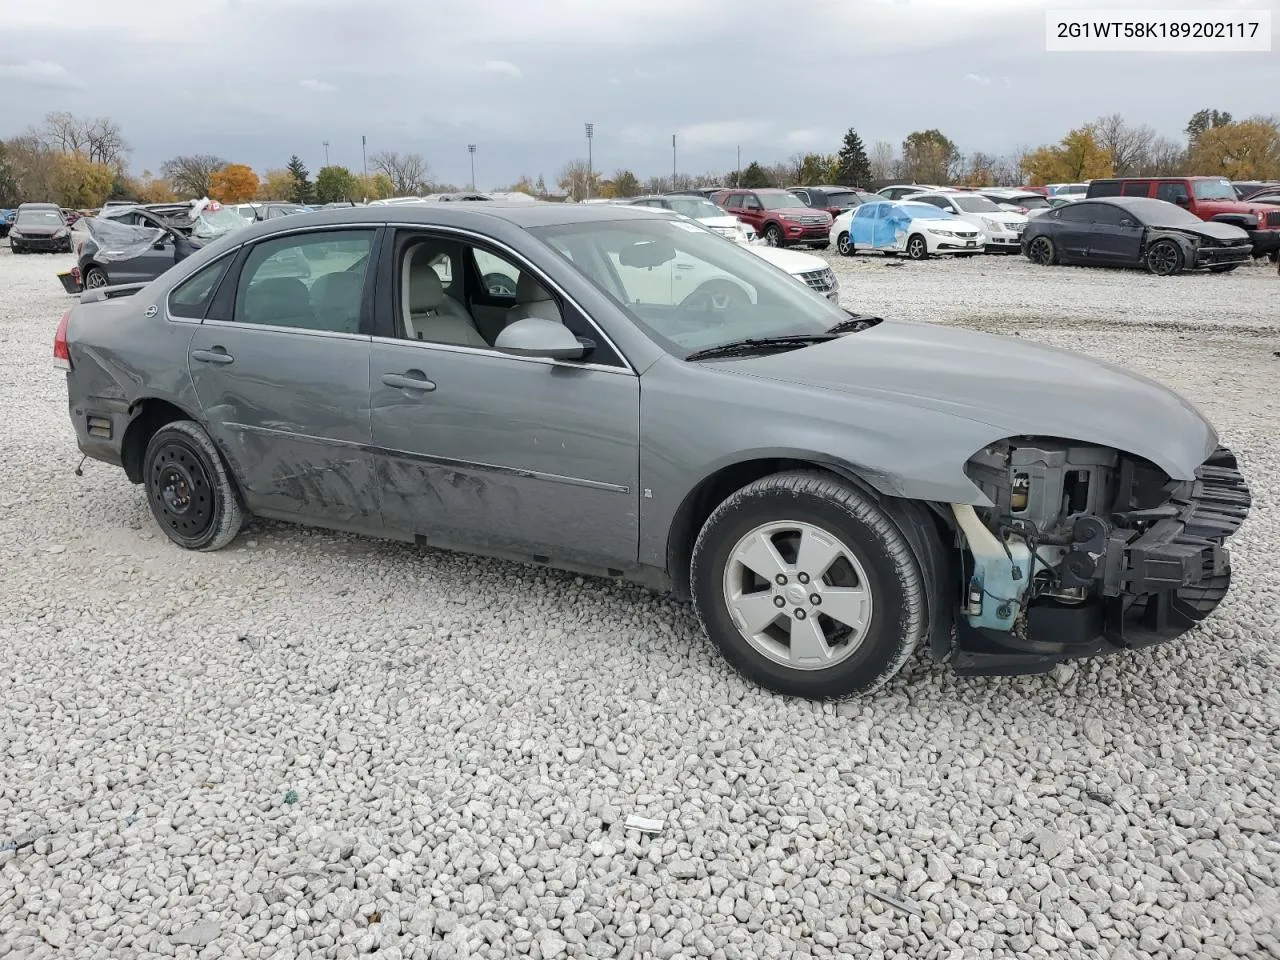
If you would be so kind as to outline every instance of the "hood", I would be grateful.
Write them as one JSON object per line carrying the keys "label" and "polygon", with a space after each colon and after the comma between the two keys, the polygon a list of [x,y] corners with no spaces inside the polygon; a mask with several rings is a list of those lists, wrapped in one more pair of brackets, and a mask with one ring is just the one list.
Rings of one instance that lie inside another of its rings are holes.
{"label": "hood", "polygon": [[818,256],[794,250],[753,244],[746,246],[750,251],[770,263],[792,274],[796,274],[821,270],[827,267],[827,262]]}
{"label": "hood", "polygon": [[730,228],[735,230],[740,226],[740,222],[737,217],[727,214],[720,216],[699,217],[698,222],[712,229],[723,229]]}
{"label": "hood", "polygon": [[1173,225],[1151,225],[1158,229],[1166,229],[1189,233],[1221,241],[1240,240],[1248,240],[1249,234],[1245,230],[1232,224],[1212,221],[1203,221],[1197,224],[1185,223]]}
{"label": "hood", "polygon": [[15,224],[13,229],[17,229],[22,236],[41,237],[47,237],[67,229],[67,225],[41,224],[30,225],[26,224]]}
{"label": "hood", "polygon": [[726,361],[721,369],[875,400],[898,403],[990,426],[993,440],[1016,436],[1040,435],[1106,446],[1146,458],[1175,479],[1188,480],[1218,444],[1215,430],[1189,401],[1152,380],[1119,367],[1066,351],[954,327],[892,320],[830,342],[783,353]]}

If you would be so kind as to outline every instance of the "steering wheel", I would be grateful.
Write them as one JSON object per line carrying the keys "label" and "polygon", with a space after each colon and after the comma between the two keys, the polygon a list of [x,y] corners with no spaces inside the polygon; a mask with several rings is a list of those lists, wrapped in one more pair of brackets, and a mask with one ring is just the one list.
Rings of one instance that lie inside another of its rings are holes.
{"label": "steering wheel", "polygon": [[680,303],[678,309],[683,313],[700,313],[723,314],[735,307],[748,305],[750,300],[746,290],[738,284],[725,278],[713,278],[702,283],[687,295]]}
{"label": "steering wheel", "polygon": [[483,274],[482,279],[490,295],[498,296],[515,297],[517,293],[515,282],[505,274],[497,272]]}

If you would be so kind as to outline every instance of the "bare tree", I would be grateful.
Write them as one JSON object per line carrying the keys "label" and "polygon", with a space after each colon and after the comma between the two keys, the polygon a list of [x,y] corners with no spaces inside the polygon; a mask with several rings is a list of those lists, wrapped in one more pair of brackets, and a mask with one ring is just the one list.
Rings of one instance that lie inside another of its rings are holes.
{"label": "bare tree", "polygon": [[1098,118],[1092,126],[1095,140],[1100,147],[1110,153],[1115,176],[1128,176],[1134,173],[1148,161],[1151,146],[1157,135],[1155,130],[1146,125],[1130,126],[1119,113]]}
{"label": "bare tree", "polygon": [[227,165],[227,160],[214,155],[188,155],[175,157],[162,163],[160,168],[162,176],[168,180],[176,193],[182,196],[197,198],[207,196],[212,175]]}
{"label": "bare tree", "polygon": [[1134,171],[1138,176],[1176,176],[1188,172],[1184,169],[1187,153],[1184,144],[1166,137],[1155,137],[1148,146],[1144,160]]}
{"label": "bare tree", "polygon": [[47,115],[40,126],[32,129],[28,135],[34,137],[46,148],[57,153],[79,153],[91,162],[122,168],[130,149],[118,124],[106,117],[82,118],[67,112],[54,112]]}
{"label": "bare tree", "polygon": [[386,175],[391,181],[397,195],[405,196],[421,194],[428,189],[431,179],[430,169],[424,157],[418,153],[401,153],[393,151],[381,151],[370,158],[370,165],[375,171]]}
{"label": "bare tree", "polygon": [[894,177],[896,172],[896,157],[893,145],[886,141],[877,141],[873,147],[870,159],[872,180],[888,180]]}
{"label": "bare tree", "polygon": [[124,167],[126,158],[131,149],[123,137],[120,127],[109,118],[99,117],[89,122],[86,133],[88,159],[92,162],[100,163],[120,169]]}
{"label": "bare tree", "polygon": [[601,175],[599,171],[591,168],[585,158],[580,158],[567,163],[561,170],[557,180],[558,185],[574,202],[599,196]]}

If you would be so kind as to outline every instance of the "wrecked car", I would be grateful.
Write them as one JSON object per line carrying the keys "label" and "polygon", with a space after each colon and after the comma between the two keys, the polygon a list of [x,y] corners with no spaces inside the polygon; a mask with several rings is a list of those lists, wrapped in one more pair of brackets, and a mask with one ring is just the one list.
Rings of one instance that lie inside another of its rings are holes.
{"label": "wrecked car", "polygon": [[981,230],[947,211],[930,204],[911,200],[905,201],[885,201],[865,203],[838,216],[830,227],[830,239],[842,256],[851,256],[864,252],[877,252],[891,256],[902,254],[912,260],[923,260],[933,256],[948,255],[969,256],[984,252],[987,238]]}
{"label": "wrecked car", "polygon": [[14,254],[37,252],[71,252],[71,230],[61,210],[55,203],[22,203],[18,208],[8,235],[11,249]]}
{"label": "wrecked car", "polygon": [[1078,201],[1035,218],[1022,237],[1022,252],[1033,262],[1041,265],[1066,264],[1143,268],[1158,276],[1170,276],[1186,271],[1205,270],[1215,273],[1230,272],[1251,259],[1253,243],[1248,232],[1231,224],[1204,220],[1172,203],[1141,197],[1120,197]]}
{"label": "wrecked car", "polygon": [[57,275],[67,293],[78,293],[82,290],[151,280],[210,241],[230,231],[244,228],[248,223],[224,206],[207,200],[188,203],[128,206],[120,205],[104,209],[98,216],[82,219],[77,235],[82,238],[76,243],[77,263],[71,270]]}
{"label": "wrecked car", "polygon": [[[854,314],[802,287],[744,247],[661,211],[627,206],[497,202],[366,207],[283,219],[214,240],[153,282],[91,290],[60,320],[52,351],[66,378],[69,414],[83,456],[118,466],[142,489],[158,526],[178,547],[212,551],[231,543],[249,514],[637,582],[691,601],[702,627],[729,662],[752,680],[787,694],[826,699],[868,692],[892,677],[918,646],[964,673],[1043,673],[1060,661],[1171,641],[1211,614],[1227,593],[1232,573],[1226,542],[1247,517],[1251,496],[1236,459],[1195,406],[1149,379],[1070,352],[958,328]],[[711,278],[689,290],[653,282],[653,273],[681,261]],[[308,278],[278,275],[290,255],[312,264]],[[497,289],[484,278],[498,270],[515,282]]]}

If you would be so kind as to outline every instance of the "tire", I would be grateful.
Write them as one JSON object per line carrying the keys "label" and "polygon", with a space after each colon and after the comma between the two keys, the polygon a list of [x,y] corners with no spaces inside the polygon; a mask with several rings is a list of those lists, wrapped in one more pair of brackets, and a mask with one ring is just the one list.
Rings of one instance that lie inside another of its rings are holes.
{"label": "tire", "polygon": [[1058,257],[1055,244],[1049,237],[1041,235],[1033,238],[1030,242],[1027,249],[1027,258],[1032,262],[1041,266],[1049,266],[1057,263]]}
{"label": "tire", "polygon": [[190,420],[177,420],[162,426],[150,439],[145,453],[143,481],[153,517],[169,539],[186,550],[216,551],[230,543],[242,527],[243,515],[238,496],[224,463],[213,442],[202,428]]}
{"label": "tire", "polygon": [[918,234],[912,234],[909,238],[906,245],[906,255],[909,259],[918,261],[928,259],[929,255],[928,250],[927,243],[922,235]]}
{"label": "tire", "polygon": [[[702,528],[693,549],[690,576],[695,609],[705,631],[731,665],[748,678],[775,692],[815,699],[851,697],[873,691],[897,673],[928,630],[924,577],[906,538],[873,500],[833,475],[796,471],[767,476],[735,492],[715,509]],[[834,559],[822,573],[798,570],[794,561],[800,560],[793,529],[820,551],[835,543]],[[828,662],[792,662],[791,637],[809,641],[799,658],[811,652]],[[827,610],[849,611],[853,623],[844,625],[811,600],[814,595],[827,600]],[[775,546],[753,554],[752,568],[741,562],[751,543],[761,548],[765,538]],[[742,609],[758,618],[759,631],[751,636]],[[758,561],[775,583],[752,572]],[[848,591],[837,605],[836,592],[842,586]],[[749,598],[758,594],[761,600],[752,605]],[[859,586],[867,601],[857,599]]]}
{"label": "tire", "polygon": [[1146,254],[1145,261],[1148,271],[1157,276],[1172,276],[1181,272],[1184,265],[1184,259],[1182,251],[1178,245],[1173,240],[1159,240],[1149,248]]}
{"label": "tire", "polygon": [[850,236],[848,232],[842,232],[837,236],[836,248],[838,253],[843,256],[852,256],[856,255],[856,249],[851,241]]}
{"label": "tire", "polygon": [[1209,266],[1209,273],[1228,273],[1237,269],[1240,264],[1230,264],[1226,265]]}
{"label": "tire", "polygon": [[825,250],[829,248],[830,244],[829,240],[811,244],[812,248],[818,250]]}
{"label": "tire", "polygon": [[14,245],[11,240],[10,245],[12,254],[19,255],[26,252],[19,246],[15,244]]}
{"label": "tire", "polygon": [[85,272],[82,283],[85,290],[99,288],[109,285],[109,280],[104,270],[97,266],[90,266]]}
{"label": "tire", "polygon": [[785,241],[780,227],[776,224],[769,224],[763,232],[763,236],[767,245],[775,247],[781,247],[785,246]]}

